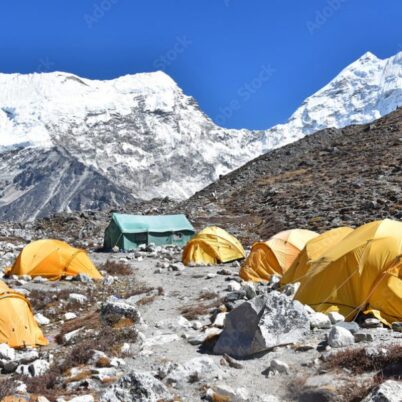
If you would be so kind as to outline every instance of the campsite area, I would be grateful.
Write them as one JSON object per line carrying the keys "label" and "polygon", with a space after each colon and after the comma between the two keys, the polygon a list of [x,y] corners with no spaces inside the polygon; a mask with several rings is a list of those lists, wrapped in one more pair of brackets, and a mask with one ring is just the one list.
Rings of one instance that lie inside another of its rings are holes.
{"label": "campsite area", "polygon": [[[353,323],[344,323],[341,315],[323,315],[292,299],[297,289],[291,284],[281,287],[278,275],[269,275],[266,281],[245,281],[239,276],[246,260],[197,266],[186,266],[182,263],[184,247],[148,244],[123,252],[118,248],[102,250],[104,231],[111,222],[108,214],[85,214],[63,215],[24,226],[10,224],[3,228],[0,246],[6,251],[2,259],[10,265],[29,242],[38,238],[54,238],[56,233],[70,244],[89,251],[88,257],[102,276],[102,280],[94,280],[85,274],[71,275],[52,282],[43,278],[15,275],[3,279],[9,287],[25,294],[30,301],[40,327],[49,344],[34,351],[18,351],[13,353],[2,344],[0,354],[3,370],[0,391],[4,397],[13,389],[18,398],[45,397],[49,400],[84,402],[97,401],[193,401],[202,399],[216,401],[312,401],[359,400],[370,392],[376,392],[375,385],[383,383],[389,395],[397,395],[400,372],[402,333],[397,326],[386,326],[376,318],[360,319]],[[241,338],[254,326],[252,310],[241,310],[242,306],[252,303],[257,310],[260,298],[269,302],[259,326],[268,331],[264,347],[257,336],[251,345]],[[231,339],[220,343],[228,315],[235,310],[241,315],[231,324],[238,325],[229,335]],[[310,231],[306,239],[307,243],[322,238]],[[351,233],[351,229],[336,232],[338,239]],[[330,331],[338,333],[330,347]],[[244,253],[251,253],[248,245]]]}

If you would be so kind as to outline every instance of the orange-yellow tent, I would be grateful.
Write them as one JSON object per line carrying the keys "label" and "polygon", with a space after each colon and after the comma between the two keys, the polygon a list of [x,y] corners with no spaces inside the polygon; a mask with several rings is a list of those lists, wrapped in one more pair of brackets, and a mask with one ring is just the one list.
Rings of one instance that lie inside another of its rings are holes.
{"label": "orange-yellow tent", "polygon": [[301,229],[294,229],[281,232],[273,236],[266,242],[258,242],[253,245],[250,254],[241,268],[240,273],[240,277],[247,281],[269,281],[271,275],[276,274],[282,276],[297,257],[308,241],[318,236],[317,232]]}
{"label": "orange-yellow tent", "polygon": [[183,251],[182,261],[186,265],[214,265],[219,263],[223,263],[240,259],[245,257],[245,252],[240,242],[233,236],[224,230],[218,227],[207,227],[201,231],[191,240],[187,244]]}
{"label": "orange-yellow tent", "polygon": [[0,343],[6,343],[11,347],[18,348],[28,346],[34,347],[38,345],[46,345],[49,344],[35,320],[33,316],[30,303],[22,294],[14,291],[7,286],[4,282],[0,281]]}
{"label": "orange-yellow tent", "polygon": [[317,259],[326,252],[332,248],[353,231],[353,229],[349,227],[339,227],[325,232],[322,234],[310,240],[303,249],[287,271],[286,271],[281,279],[281,286],[290,283],[298,282],[303,279],[311,266],[311,262]]}
{"label": "orange-yellow tent", "polygon": [[348,320],[352,320],[361,311],[370,312],[385,323],[389,323],[402,320],[402,222],[387,220],[377,221],[366,224],[356,229],[316,260],[311,262],[311,266],[301,282],[295,298],[321,312],[337,311],[344,315]]}
{"label": "orange-yellow tent", "polygon": [[94,279],[102,279],[101,275],[93,264],[84,250],[79,249],[72,247],[63,241],[46,239],[32,242],[23,249],[17,258],[13,266],[7,271],[7,275],[20,275],[41,276],[53,280],[57,280],[65,276],[75,276],[79,274],[85,274]]}

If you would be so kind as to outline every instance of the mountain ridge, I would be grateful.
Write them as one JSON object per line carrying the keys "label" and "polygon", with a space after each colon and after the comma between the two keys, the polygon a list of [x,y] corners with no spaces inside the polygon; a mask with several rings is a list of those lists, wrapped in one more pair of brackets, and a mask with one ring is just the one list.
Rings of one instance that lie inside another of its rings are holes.
{"label": "mountain ridge", "polygon": [[[20,74],[0,74],[0,154],[3,160],[10,151],[20,153],[23,160],[26,150],[30,150],[32,167],[35,171],[35,151],[38,161],[41,153],[54,147],[64,149],[80,163],[98,173],[97,180],[107,179],[118,194],[128,191],[127,197],[131,200],[169,197],[176,199],[185,199],[214,181],[258,156],[324,128],[367,123],[391,111],[402,104],[402,52],[383,61],[368,52],[343,70],[327,85],[305,100],[285,124],[276,125],[272,129],[256,131],[225,129],[216,125],[199,107],[194,98],[185,95],[172,78],[162,72],[128,75],[109,81],[91,80],[67,73],[58,72],[26,75]],[[10,210],[18,208],[18,197],[22,181],[20,175],[4,172],[0,176],[0,219],[6,219]],[[36,191],[50,194],[46,182],[51,181],[50,172],[47,177],[40,175],[35,180]],[[72,210],[78,206],[54,201],[51,209],[39,214]],[[29,219],[29,214],[37,216],[35,207],[29,208],[28,195],[24,192],[26,211],[21,219]],[[103,205],[115,206],[114,196],[109,192]],[[96,201],[87,200],[78,207],[87,209],[97,205]],[[90,187],[100,187],[94,182]],[[63,198],[60,193],[54,197]]]}

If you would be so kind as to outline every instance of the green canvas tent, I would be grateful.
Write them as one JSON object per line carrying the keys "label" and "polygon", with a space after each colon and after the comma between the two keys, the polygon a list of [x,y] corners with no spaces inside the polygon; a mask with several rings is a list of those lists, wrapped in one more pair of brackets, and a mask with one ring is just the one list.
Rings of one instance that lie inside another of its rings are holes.
{"label": "green canvas tent", "polygon": [[105,232],[104,243],[104,249],[111,249],[116,246],[120,249],[126,251],[135,249],[142,244],[168,245],[172,244],[179,245],[185,245],[192,237],[195,233],[194,228],[188,220],[185,215],[132,215],[113,213],[111,221]]}

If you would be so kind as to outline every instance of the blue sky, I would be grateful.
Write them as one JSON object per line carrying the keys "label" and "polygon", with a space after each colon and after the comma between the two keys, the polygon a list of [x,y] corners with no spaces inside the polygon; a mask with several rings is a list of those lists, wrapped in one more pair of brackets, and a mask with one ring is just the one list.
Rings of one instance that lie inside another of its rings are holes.
{"label": "blue sky", "polygon": [[388,57],[402,50],[402,2],[398,0],[175,0],[35,0],[14,0],[3,2],[0,17],[0,72],[22,72],[68,71],[89,78],[107,79],[126,74],[162,69],[174,78],[186,94],[193,96],[208,115],[223,126],[237,128],[263,129],[286,120],[302,101],[333,78],[341,69],[369,50],[382,58]]}

